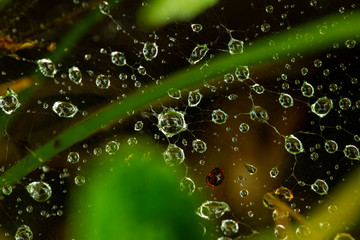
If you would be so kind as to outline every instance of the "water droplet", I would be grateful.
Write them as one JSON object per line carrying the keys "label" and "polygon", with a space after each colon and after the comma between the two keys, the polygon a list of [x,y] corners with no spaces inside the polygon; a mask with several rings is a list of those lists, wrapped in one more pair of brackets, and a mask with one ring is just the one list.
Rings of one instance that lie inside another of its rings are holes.
{"label": "water droplet", "polygon": [[257,171],[257,168],[254,166],[250,164],[244,164],[244,165],[246,169],[250,175],[254,175]]}
{"label": "water droplet", "polygon": [[354,48],[356,44],[356,41],[352,39],[347,40],[345,42],[345,46],[350,49]]}
{"label": "water droplet", "polygon": [[234,55],[232,54],[239,54],[243,53],[243,49],[244,43],[243,41],[237,39],[231,38],[228,44],[228,49],[230,53],[230,54]]}
{"label": "water droplet", "polygon": [[26,189],[32,198],[36,201],[40,202],[44,202],[48,200],[51,196],[52,194],[52,190],[49,184],[45,182],[39,181],[41,182],[33,182],[27,185]]}
{"label": "water droplet", "polygon": [[206,44],[200,45],[198,44],[193,50],[191,54],[189,59],[188,60],[189,63],[193,65],[202,60],[205,56],[209,49],[208,48]]}
{"label": "water droplet", "polygon": [[230,219],[224,219],[226,220],[222,220],[221,225],[221,231],[227,236],[232,236],[239,232],[239,227],[238,223],[234,220]]}
{"label": "water droplet", "polygon": [[110,155],[112,155],[116,153],[119,149],[119,143],[115,141],[110,141],[106,144],[105,149],[105,151]]}
{"label": "water droplet", "polygon": [[127,64],[125,56],[123,52],[116,51],[112,51],[114,52],[111,52],[110,57],[111,55],[111,62],[116,65],[119,66],[123,66]]}
{"label": "water droplet", "polygon": [[81,185],[85,184],[86,181],[85,177],[81,176],[82,175],[77,175],[74,179],[75,184],[79,186],[83,186]]}
{"label": "water droplet", "polygon": [[110,80],[108,76],[101,74],[99,74],[96,78],[96,82],[95,82],[97,87],[101,89],[108,89],[110,86]]}
{"label": "water droplet", "polygon": [[192,195],[192,194],[195,190],[195,184],[192,179],[188,178],[189,177],[185,177],[181,179],[180,184],[180,190],[187,193],[188,195]]}
{"label": "water droplet", "polygon": [[78,108],[74,105],[72,103],[60,101],[58,101],[53,104],[52,109],[59,117],[68,118],[73,118],[78,111]]}
{"label": "water droplet", "polygon": [[193,148],[196,152],[203,153],[207,150],[207,146],[205,142],[199,139],[195,139],[197,140],[193,140],[192,144]]}
{"label": "water droplet", "polygon": [[355,240],[355,238],[354,238],[348,233],[337,233],[335,237],[334,236],[334,240]]}
{"label": "water droplet", "polygon": [[293,99],[291,95],[285,93],[281,93],[279,97],[279,101],[280,103],[284,108],[288,108],[293,106]]}
{"label": "water droplet", "polygon": [[110,13],[110,7],[107,1],[103,1],[103,2],[99,4],[99,9],[101,13],[107,16],[111,16]]}
{"label": "water droplet", "polygon": [[268,13],[272,13],[274,9],[272,5],[269,5],[265,7],[265,11]]}
{"label": "water droplet", "polygon": [[12,192],[12,186],[10,185],[5,185],[2,187],[2,191],[4,195],[10,195]]}
{"label": "water droplet", "polygon": [[175,110],[171,108],[167,110],[166,110],[162,113],[158,115],[158,127],[161,132],[163,132],[166,137],[171,137],[185,130],[186,130],[187,126],[184,117],[184,113]]}
{"label": "water droplet", "polygon": [[270,173],[270,177],[275,178],[278,176],[279,172],[278,168],[277,167],[273,167],[270,171],[269,175]]}
{"label": "water droplet", "polygon": [[301,87],[301,89],[302,95],[309,98],[313,96],[314,94],[314,89],[312,85],[305,81],[304,81]]}
{"label": "water droplet", "polygon": [[33,238],[33,234],[29,226],[25,225],[21,225],[17,230],[15,234],[15,240],[32,240]]}
{"label": "water droplet", "polygon": [[127,142],[129,146],[135,146],[138,142],[136,137],[131,137],[129,138],[128,138]]}
{"label": "water droplet", "polygon": [[243,197],[247,197],[249,193],[247,189],[243,189],[241,190],[240,191],[240,196]]}
{"label": "water droplet", "polygon": [[137,121],[134,126],[134,130],[137,131],[139,131],[143,128],[143,124],[144,125],[142,121]]}
{"label": "water droplet", "polygon": [[76,84],[80,84],[82,80],[82,74],[79,68],[75,66],[74,66],[70,68],[69,67],[68,73],[69,79]]}
{"label": "water droplet", "polygon": [[53,63],[50,59],[41,59],[37,61],[38,66],[40,71],[44,76],[49,77],[54,77],[57,72],[57,71]]}
{"label": "water droplet", "polygon": [[181,164],[185,159],[185,155],[183,149],[174,144],[169,144],[169,145],[166,150],[163,154],[164,160],[167,165],[171,167],[173,167]]}
{"label": "water droplet", "polygon": [[329,188],[327,184],[324,180],[318,179],[311,185],[311,189],[315,192],[320,195],[325,195],[329,192],[328,191]]}
{"label": "water droplet", "polygon": [[304,150],[302,143],[298,138],[293,135],[290,135],[285,137],[285,149],[290,153],[295,155],[300,153],[305,151]]}
{"label": "water droplet", "polygon": [[279,222],[281,221],[288,220],[289,214],[289,212],[285,210],[283,210],[279,208],[277,209],[275,209],[272,214],[272,217],[275,222]]}
{"label": "water droplet", "polygon": [[12,89],[8,88],[6,93],[5,96],[1,96],[0,99],[0,106],[3,111],[7,114],[11,114],[12,113],[17,109],[19,108],[21,104],[20,104],[18,100],[17,95]]}
{"label": "water droplet", "polygon": [[208,220],[217,219],[224,215],[225,212],[230,211],[230,208],[227,203],[223,202],[215,201],[206,201],[200,206],[196,212],[196,214],[197,214],[201,217]]}
{"label": "water droplet", "polygon": [[284,201],[290,202],[293,198],[293,194],[292,194],[291,190],[285,187],[282,186],[278,188],[274,191],[274,194],[278,196]]}
{"label": "water droplet", "polygon": [[203,28],[201,24],[191,24],[191,29],[192,27],[193,32],[197,32],[197,33],[201,31]]}
{"label": "water droplet", "polygon": [[266,23],[263,23],[261,26],[261,30],[262,32],[266,32],[270,31],[270,24]]}
{"label": "water droplet", "polygon": [[152,60],[157,56],[158,52],[158,45],[157,47],[156,43],[150,42],[146,42],[143,47],[142,54],[143,52],[144,57],[147,61],[151,61]]}
{"label": "water droplet", "polygon": [[300,239],[309,239],[310,233],[311,233],[309,227],[308,227],[304,225],[300,225],[296,230],[296,236]]}
{"label": "water droplet", "polygon": [[319,154],[315,152],[312,152],[310,155],[310,159],[314,161],[315,161],[319,158]]}
{"label": "water droplet", "polygon": [[181,91],[177,89],[173,88],[172,88],[170,89],[169,89],[167,93],[168,93],[168,96],[174,99],[180,99],[181,97]]}
{"label": "water droplet", "polygon": [[336,142],[333,140],[326,140],[324,146],[325,150],[329,153],[332,154],[336,152],[337,150],[338,152],[338,146],[337,142]]}
{"label": "water droplet", "polygon": [[141,75],[146,75],[146,70],[141,64],[137,69],[138,73]]}
{"label": "water droplet", "polygon": [[277,224],[275,227],[274,231],[274,235],[275,235],[277,239],[282,240],[286,240],[288,235],[287,235],[285,226],[281,225],[282,224]]}
{"label": "water droplet", "polygon": [[251,88],[253,90],[258,94],[263,94],[265,92],[265,88],[262,86],[256,83],[257,84],[252,85]]}
{"label": "water droplet", "polygon": [[240,82],[241,80],[241,82],[249,78],[250,76],[250,75],[249,71],[248,66],[241,66],[237,68],[236,67],[235,74],[235,75]]}
{"label": "water droplet", "polygon": [[245,133],[249,131],[250,127],[247,123],[241,123],[239,127],[240,132]]}
{"label": "water droplet", "polygon": [[211,117],[212,117],[212,122],[216,123],[217,124],[222,124],[226,123],[227,119],[228,119],[228,115],[223,111],[220,109],[216,109],[218,110],[213,110]]}
{"label": "water droplet", "polygon": [[351,105],[351,100],[348,98],[341,98],[339,101],[339,105],[340,109],[345,110],[346,110],[350,109]]}
{"label": "water droplet", "polygon": [[333,101],[330,99],[326,97],[321,97],[323,98],[319,98],[316,102],[311,105],[311,111],[317,115],[321,118],[327,115],[333,107]]}
{"label": "water droplet", "polygon": [[360,156],[358,155],[360,154],[359,150],[356,146],[352,145],[346,145],[344,150],[343,150],[345,157],[346,157],[352,160],[359,160]]}
{"label": "water droplet", "polygon": [[97,148],[94,148],[93,152],[95,156],[101,156],[102,154],[102,149],[99,147],[95,147]]}
{"label": "water droplet", "polygon": [[215,168],[211,171],[210,171],[206,177],[206,181],[208,185],[213,187],[216,186],[220,185],[223,181],[224,179],[224,171],[219,168]]}
{"label": "water droplet", "polygon": [[267,122],[267,121],[269,118],[268,114],[266,110],[260,106],[253,106],[250,112],[250,118],[255,121],[255,120],[262,123]]}
{"label": "water droplet", "polygon": [[188,106],[191,107],[196,107],[200,102],[203,96],[200,92],[198,88],[197,90],[191,91],[189,92],[188,99]]}
{"label": "water droplet", "polygon": [[230,83],[234,82],[234,78],[235,79],[233,74],[229,73],[228,73],[224,75],[224,82],[229,83]]}
{"label": "water droplet", "polygon": [[69,163],[73,163],[73,164],[78,162],[80,160],[80,156],[78,152],[70,152],[68,155],[67,160]]}

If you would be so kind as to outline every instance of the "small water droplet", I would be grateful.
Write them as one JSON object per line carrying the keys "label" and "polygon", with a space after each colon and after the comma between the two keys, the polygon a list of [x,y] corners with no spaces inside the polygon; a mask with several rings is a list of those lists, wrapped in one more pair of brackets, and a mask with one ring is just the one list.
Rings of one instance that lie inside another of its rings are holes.
{"label": "small water droplet", "polygon": [[177,166],[181,164],[185,159],[185,155],[183,149],[174,144],[169,144],[169,145],[163,154],[164,160],[167,165],[171,167]]}
{"label": "small water droplet", "polygon": [[78,111],[78,108],[74,105],[72,103],[60,101],[58,101],[53,104],[52,109],[59,117],[68,118],[73,118]]}
{"label": "small water droplet", "polygon": [[152,60],[157,56],[158,52],[158,45],[157,47],[156,43],[150,42],[146,42],[143,47],[142,54],[143,52],[144,57],[147,61],[151,61]]}
{"label": "small water droplet", "polygon": [[49,184],[45,182],[39,181],[41,182],[36,182],[36,181],[29,184],[28,184],[26,188],[32,198],[36,201],[40,202],[44,202],[48,200],[51,196],[52,194],[52,190]]}
{"label": "small water droplet", "polygon": [[225,212],[230,211],[230,208],[227,203],[223,202],[213,201],[206,201],[200,206],[196,212],[196,214],[197,214],[201,217],[208,220],[217,219],[224,215]]}
{"label": "small water droplet", "polygon": [[189,63],[193,65],[202,60],[205,56],[209,49],[208,48],[206,44],[200,45],[199,43],[193,50],[188,60]]}
{"label": "small water droplet", "polygon": [[50,59],[41,59],[37,61],[38,66],[40,71],[44,76],[49,77],[54,77],[57,72],[57,71],[53,63]]}

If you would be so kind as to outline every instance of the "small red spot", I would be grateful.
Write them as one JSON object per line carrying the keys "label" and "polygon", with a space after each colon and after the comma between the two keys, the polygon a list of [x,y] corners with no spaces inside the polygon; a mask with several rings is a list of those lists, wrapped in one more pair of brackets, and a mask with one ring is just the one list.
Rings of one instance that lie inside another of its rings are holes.
{"label": "small red spot", "polygon": [[206,177],[206,181],[208,185],[213,187],[216,186],[220,185],[223,181],[224,179],[224,171],[219,168],[215,168],[211,171],[210,171]]}

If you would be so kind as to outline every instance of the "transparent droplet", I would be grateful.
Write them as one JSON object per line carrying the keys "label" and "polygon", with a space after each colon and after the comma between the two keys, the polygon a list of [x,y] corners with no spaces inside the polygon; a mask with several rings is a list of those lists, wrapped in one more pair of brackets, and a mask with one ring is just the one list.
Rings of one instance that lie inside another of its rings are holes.
{"label": "transparent droplet", "polygon": [[102,149],[99,147],[95,147],[97,148],[94,148],[93,152],[95,156],[101,156],[102,154]]}
{"label": "transparent droplet", "polygon": [[33,233],[30,228],[29,226],[25,225],[21,225],[17,230],[15,234],[15,240],[32,240],[33,238]]}
{"label": "transparent droplet", "polygon": [[44,76],[49,77],[54,77],[57,72],[57,71],[54,64],[53,63],[50,59],[41,59],[37,61],[38,66],[40,71]]}
{"label": "transparent droplet", "polygon": [[261,26],[261,30],[262,32],[266,32],[270,31],[270,24],[266,23],[263,23]]}
{"label": "transparent droplet", "polygon": [[354,48],[356,44],[356,41],[352,39],[347,40],[345,42],[345,46],[350,49]]}
{"label": "transparent droplet", "polygon": [[301,88],[302,95],[309,98],[313,96],[314,94],[314,89],[312,85],[305,81],[304,81]]}
{"label": "transparent droplet", "polygon": [[137,69],[138,73],[142,75],[146,75],[146,70],[141,64]]}
{"label": "transparent droplet", "polygon": [[290,135],[285,137],[285,149],[290,153],[295,155],[300,153],[305,151],[304,150],[302,143],[298,138],[293,135]]}
{"label": "transparent droplet", "polygon": [[99,5],[99,9],[101,13],[107,16],[111,16],[110,13],[110,7],[107,1],[102,1]]}
{"label": "transparent droplet", "polygon": [[213,110],[211,117],[212,117],[212,122],[216,123],[217,124],[222,124],[226,123],[227,119],[228,119],[228,115],[223,111],[220,109],[216,109],[218,110]]}
{"label": "transparent droplet", "polygon": [[27,185],[26,189],[32,198],[36,201],[40,202],[44,202],[48,200],[51,196],[52,194],[52,190],[49,184],[45,182],[39,181],[41,182],[36,182],[36,181]]}
{"label": "transparent droplet", "polygon": [[343,150],[345,157],[346,157],[352,160],[359,160],[360,156],[358,155],[360,154],[359,150],[356,146],[352,145],[346,145],[344,150]]}
{"label": "transparent droplet", "polygon": [[166,137],[171,137],[185,130],[186,130],[187,126],[184,118],[184,114],[183,112],[175,111],[175,110],[171,108],[167,110],[166,110],[162,113],[158,115],[158,127],[161,132],[163,132]]}
{"label": "transparent droplet", "polygon": [[253,106],[250,112],[250,118],[255,121],[261,122],[262,123],[267,122],[267,121],[269,118],[267,111],[262,107],[260,106]]}
{"label": "transparent droplet", "polygon": [[329,222],[325,221],[323,222],[319,222],[319,228],[323,231],[329,231],[331,228],[331,226]]}
{"label": "transparent droplet", "polygon": [[224,82],[229,83],[230,83],[234,82],[234,78],[235,79],[233,74],[229,73],[228,73],[224,75]]}
{"label": "transparent droplet", "polygon": [[296,236],[300,239],[309,239],[311,231],[310,233],[310,231],[309,227],[308,227],[304,225],[299,225],[301,226],[297,227],[296,232]]}
{"label": "transparent droplet", "polygon": [[12,113],[17,109],[19,108],[21,104],[20,103],[18,100],[17,95],[12,89],[8,88],[6,93],[5,95],[0,97],[0,106],[3,111],[7,114],[11,114]]}
{"label": "transparent droplet", "polygon": [[279,197],[284,201],[290,202],[293,198],[294,197],[290,189],[287,188],[283,186],[282,186],[278,188],[274,191],[274,194],[278,196]]}
{"label": "transparent droplet", "polygon": [[224,219],[226,220],[222,220],[220,228],[224,235],[228,236],[232,236],[239,232],[239,226],[237,222],[235,220],[229,219]]}
{"label": "transparent droplet", "polygon": [[232,101],[233,100],[234,100],[239,96],[235,94],[230,94],[229,96],[228,94],[228,99]]}
{"label": "transparent droplet", "polygon": [[177,89],[173,88],[172,88],[170,89],[169,89],[167,93],[168,93],[168,96],[174,99],[180,99],[181,97],[181,91]]}
{"label": "transparent droplet", "polygon": [[338,152],[338,146],[337,142],[336,142],[333,140],[326,140],[324,146],[325,150],[329,153],[332,154],[336,152],[337,150]]}
{"label": "transparent droplet", "polygon": [[265,7],[265,11],[268,13],[272,13],[274,9],[272,5],[269,5]]}
{"label": "transparent droplet", "polygon": [[115,141],[109,141],[105,146],[105,151],[110,155],[112,155],[116,153],[119,149],[119,143]]}
{"label": "transparent droplet", "polygon": [[95,82],[97,87],[101,89],[108,89],[110,86],[110,80],[108,76],[101,74],[99,74],[96,78],[96,82]]}
{"label": "transparent droplet", "polygon": [[119,79],[123,81],[124,81],[128,78],[127,74],[123,73],[120,73],[119,75]]}
{"label": "transparent droplet", "polygon": [[191,29],[192,27],[193,32],[197,32],[197,33],[201,31],[203,28],[201,24],[191,24]]}
{"label": "transparent droplet", "polygon": [[240,191],[240,196],[243,197],[247,197],[249,193],[247,189],[243,189],[241,190]]}
{"label": "transparent droplet", "polygon": [[241,82],[249,78],[250,76],[250,75],[249,71],[248,66],[241,66],[237,68],[236,67],[235,74],[235,75],[240,82],[241,80]]}
{"label": "transparent droplet", "polygon": [[202,153],[206,151],[207,150],[207,146],[205,142],[199,139],[195,139],[197,140],[193,140],[192,144],[193,148],[196,152]]}
{"label": "transparent droplet", "polygon": [[74,163],[72,164],[79,162],[80,158],[80,156],[78,152],[70,152],[68,155],[67,160],[69,163]]}
{"label": "transparent droplet", "polygon": [[243,49],[244,43],[243,41],[237,39],[231,38],[228,44],[228,49],[231,55],[232,54],[239,54],[243,53]]}
{"label": "transparent droplet", "polygon": [[288,108],[293,106],[293,99],[291,95],[285,93],[281,93],[279,97],[279,101],[280,103],[284,108]]}
{"label": "transparent droplet", "polygon": [[333,101],[330,99],[326,97],[321,97],[323,98],[319,98],[316,102],[311,105],[311,111],[317,115],[322,118],[323,117],[327,115],[333,107]]}
{"label": "transparent droplet", "polygon": [[282,224],[278,224],[275,226],[274,233],[275,237],[280,240],[284,240],[287,239],[287,235],[288,237],[285,226],[281,225]]}
{"label": "transparent droplet", "polygon": [[116,65],[118,66],[122,66],[126,65],[126,60],[125,56],[123,52],[113,51],[113,53],[112,51],[110,55],[111,57],[111,62]]}
{"label": "transparent droplet", "polygon": [[230,211],[230,208],[227,203],[223,202],[215,201],[206,201],[197,209],[196,214],[197,214],[201,217],[208,220],[217,219],[224,215],[225,212]]}
{"label": "transparent droplet", "polygon": [[279,222],[285,220],[287,220],[289,216],[289,212],[285,210],[283,210],[280,208],[276,209],[275,209],[272,214],[272,217],[275,222]]}
{"label": "transparent droplet", "polygon": [[132,137],[128,138],[127,142],[129,146],[135,146],[138,142],[137,138],[135,137]]}
{"label": "transparent droplet", "polygon": [[52,109],[59,117],[68,118],[73,118],[78,111],[78,108],[74,105],[72,103],[60,101],[58,101],[53,104]]}
{"label": "transparent droplet", "polygon": [[146,42],[143,47],[142,54],[143,52],[144,57],[147,61],[151,61],[152,60],[157,56],[158,52],[158,46],[153,42]]}
{"label": "transparent droplet", "polygon": [[324,180],[318,179],[311,185],[311,189],[315,192],[320,195],[325,195],[329,192],[328,191],[329,188],[327,184]]}
{"label": "transparent droplet", "polygon": [[341,98],[339,101],[339,105],[340,109],[345,110],[346,110],[350,109],[351,105],[351,100],[348,98]]}
{"label": "transparent droplet", "polygon": [[134,129],[135,131],[139,131],[143,128],[143,124],[144,125],[142,121],[137,121],[134,125]]}
{"label": "transparent droplet", "polygon": [[187,193],[188,195],[192,195],[192,194],[195,190],[195,184],[191,178],[185,177],[180,180],[180,190]]}
{"label": "transparent droplet", "polygon": [[11,185],[5,185],[2,187],[2,191],[4,195],[10,195],[12,193],[12,189],[13,190]]}
{"label": "transparent droplet", "polygon": [[251,88],[253,90],[258,94],[263,94],[265,92],[265,88],[262,86],[256,83],[257,84],[252,85]]}
{"label": "transparent droplet", "polygon": [[247,123],[241,123],[239,127],[240,132],[245,133],[249,131],[250,127]]}
{"label": "transparent droplet", "polygon": [[83,186],[81,185],[85,184],[86,180],[84,176],[78,175],[77,175],[74,179],[75,184],[79,186]]}
{"label": "transparent droplet", "polygon": [[169,144],[169,145],[163,154],[163,157],[166,164],[171,167],[177,166],[181,164],[185,159],[185,155],[183,149],[174,144]]}
{"label": "transparent droplet", "polygon": [[79,68],[75,66],[74,66],[70,68],[69,67],[68,73],[69,79],[76,84],[80,84],[82,80],[82,74]]}
{"label": "transparent droplet", "polygon": [[319,154],[315,152],[312,152],[310,155],[310,159],[314,161],[315,161],[319,158]]}
{"label": "transparent droplet", "polygon": [[214,187],[220,185],[223,181],[225,176],[224,175],[224,171],[219,168],[214,168],[214,169],[210,171],[206,177],[206,181],[209,186]]}
{"label": "transparent droplet", "polygon": [[250,175],[254,175],[257,171],[257,168],[254,166],[250,164],[244,164],[245,167],[247,171]]}
{"label": "transparent droplet", "polygon": [[355,240],[355,238],[354,238],[348,233],[337,233],[333,240]]}
{"label": "transparent droplet", "polygon": [[198,88],[197,90],[191,91],[189,92],[188,99],[188,106],[191,107],[196,107],[200,102],[203,96],[200,92]]}
{"label": "transparent droplet", "polygon": [[209,49],[208,48],[206,44],[200,45],[199,43],[193,50],[191,54],[189,59],[188,60],[189,63],[193,65],[202,60],[205,56]]}
{"label": "transparent droplet", "polygon": [[269,175],[270,173],[270,177],[275,178],[278,176],[279,172],[278,168],[276,167],[274,167],[270,170]]}

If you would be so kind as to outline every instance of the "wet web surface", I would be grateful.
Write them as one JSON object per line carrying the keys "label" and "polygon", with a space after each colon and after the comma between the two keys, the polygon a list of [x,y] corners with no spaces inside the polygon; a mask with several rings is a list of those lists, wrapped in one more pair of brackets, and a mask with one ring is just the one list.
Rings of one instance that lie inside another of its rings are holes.
{"label": "wet web surface", "polygon": [[[91,183],[84,169],[88,162],[102,156],[116,153],[121,148],[120,141],[126,135],[128,145],[136,145],[141,136],[150,136],[164,156],[164,166],[184,176],[179,182],[179,189],[191,195],[206,194],[207,200],[198,204],[199,223],[206,229],[205,237],[209,239],[235,239],[255,236],[270,228],[278,239],[286,239],[286,226],[292,217],[287,210],[272,207],[271,196],[289,205],[294,212],[307,218],[313,208],[327,204],[329,211],[338,211],[337,206],[326,203],[336,185],[347,180],[347,174],[357,167],[360,156],[359,143],[360,139],[359,118],[360,101],[358,77],[359,57],[359,43],[355,37],[342,42],[335,42],[325,51],[304,55],[300,52],[280,59],[275,53],[272,61],[252,66],[239,66],[219,78],[204,82],[190,89],[169,89],[167,97],[151,104],[138,113],[129,112],[127,117],[103,128],[100,132],[64,151],[13,186],[4,186],[1,201],[1,235],[6,239],[23,234],[34,234],[34,239],[63,239],[69,190]],[[37,16],[48,7],[41,1],[28,1],[23,10],[15,1],[9,14],[1,20],[6,23],[1,38],[1,114],[6,123],[1,141],[1,169],[4,173],[12,165],[68,127],[85,118],[108,104],[124,99],[132,93],[146,89],[152,84],[161,84],[172,72],[194,66],[206,73],[207,65],[217,54],[240,55],[258,39],[267,39],[270,46],[276,44],[271,38],[281,32],[296,29],[299,24],[333,13],[345,16],[360,7],[356,1],[307,1],[300,3],[289,1],[223,1],[190,22],[178,22],[148,33],[135,23],[136,9],[146,8],[148,4],[125,1],[109,9],[106,3],[80,2],[75,1],[55,2],[42,17]],[[102,19],[77,43],[71,44],[60,64],[47,57],[54,47],[82,14],[91,10],[102,12]],[[36,89],[36,93],[24,102],[18,101],[18,95],[30,87]],[[343,222],[343,229],[358,237],[356,221]],[[299,223],[297,237],[306,239],[309,229]],[[316,28],[325,35],[331,22],[324,22]],[[327,232],[331,226],[325,221],[314,228]],[[307,42],[311,36],[298,35]],[[16,19],[16,11],[23,13]],[[31,20],[24,24],[26,16]],[[38,75],[32,75],[35,68]]]}

